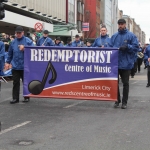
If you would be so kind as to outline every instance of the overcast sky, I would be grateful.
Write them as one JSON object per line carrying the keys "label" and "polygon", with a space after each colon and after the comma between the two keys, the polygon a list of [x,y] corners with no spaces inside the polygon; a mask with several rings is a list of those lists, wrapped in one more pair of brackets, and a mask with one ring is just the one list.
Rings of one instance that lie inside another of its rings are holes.
{"label": "overcast sky", "polygon": [[128,15],[132,18],[134,18],[136,23],[140,25],[142,31],[144,31],[146,35],[146,42],[150,42],[148,41],[150,37],[150,0],[118,0],[118,5],[120,10],[123,10],[123,14],[126,15]]}

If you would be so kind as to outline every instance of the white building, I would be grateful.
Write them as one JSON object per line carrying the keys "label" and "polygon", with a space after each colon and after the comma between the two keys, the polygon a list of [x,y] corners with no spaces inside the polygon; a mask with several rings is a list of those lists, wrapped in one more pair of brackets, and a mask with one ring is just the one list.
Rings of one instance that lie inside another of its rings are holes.
{"label": "white building", "polygon": [[76,8],[77,0],[67,0],[69,1],[63,0],[44,0],[44,2],[40,0],[8,0],[8,2],[4,4],[6,5],[5,18],[2,20],[0,20],[0,32],[3,32],[13,34],[16,26],[19,25],[23,26],[25,32],[30,31],[31,33],[34,29],[36,23],[40,23],[43,25],[43,29],[49,30],[51,36],[65,36],[65,37],[77,34],[78,32],[76,28]]}

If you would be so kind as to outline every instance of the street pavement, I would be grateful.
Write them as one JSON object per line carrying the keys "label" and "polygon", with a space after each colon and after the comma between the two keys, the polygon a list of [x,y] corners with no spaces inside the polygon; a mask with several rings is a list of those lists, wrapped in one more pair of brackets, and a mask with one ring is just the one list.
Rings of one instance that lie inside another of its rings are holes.
{"label": "street pavement", "polygon": [[[1,123],[0,142],[0,150],[150,150],[150,88],[146,88],[147,81],[146,72],[142,66],[141,72],[136,74],[135,78],[130,79],[130,90],[128,106],[126,110],[119,108],[115,109],[113,106],[114,102],[93,101],[79,100],[57,99],[30,98],[32,99],[29,103],[9,104],[11,98],[12,82],[6,83],[2,83],[2,88],[0,94],[0,119]],[[19,93],[22,101],[22,89]],[[122,90],[122,85],[120,82],[120,86]]]}

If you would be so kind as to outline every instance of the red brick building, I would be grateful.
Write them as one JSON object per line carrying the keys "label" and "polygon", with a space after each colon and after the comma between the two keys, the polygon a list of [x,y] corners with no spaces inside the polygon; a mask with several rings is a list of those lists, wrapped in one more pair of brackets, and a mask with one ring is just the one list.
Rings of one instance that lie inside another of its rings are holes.
{"label": "red brick building", "polygon": [[84,37],[85,39],[88,38],[93,39],[99,36],[100,32],[100,0],[85,0],[84,13],[84,22],[89,22],[89,31],[87,31],[84,33]]}

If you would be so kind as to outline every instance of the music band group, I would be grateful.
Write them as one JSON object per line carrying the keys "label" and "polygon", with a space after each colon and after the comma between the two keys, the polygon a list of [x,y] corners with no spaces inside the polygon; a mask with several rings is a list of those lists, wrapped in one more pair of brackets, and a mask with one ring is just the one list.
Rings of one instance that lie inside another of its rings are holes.
{"label": "music band group", "polygon": [[[66,47],[101,47],[99,48],[107,47],[111,47],[118,48],[119,52],[118,61],[118,78],[121,77],[121,80],[123,84],[123,95],[121,99],[119,88],[119,83],[118,86],[118,96],[117,100],[114,105],[115,108],[119,107],[120,103],[122,103],[121,108],[126,110],[127,106],[128,99],[129,93],[129,80],[130,74],[133,79],[136,71],[140,72],[140,67],[142,63],[143,59],[145,64],[145,69],[147,66],[148,74],[148,82],[147,87],[149,87],[150,85],[150,69],[149,65],[150,59],[150,46],[144,47],[144,51],[142,48],[136,36],[126,28],[126,21],[123,19],[119,19],[118,22],[118,32],[117,32],[111,36],[111,39],[107,34],[107,29],[105,26],[101,27],[100,32],[100,37],[96,38],[93,44],[90,40],[85,41],[87,42],[85,46],[82,40],[81,41],[79,35],[75,35],[75,40],[72,42],[71,38],[68,38],[67,42]],[[11,43],[8,51],[8,55],[7,59],[5,63],[5,69],[9,68],[10,64],[12,65],[13,85],[12,95],[12,99],[9,103],[14,104],[19,102],[20,84],[20,77],[23,81],[24,65],[24,46],[35,46],[35,45],[32,40],[27,37],[24,36],[24,31],[22,27],[18,26],[15,31],[15,38]],[[36,45],[37,46],[64,46],[61,41],[61,37],[57,37],[53,43],[53,41],[48,35],[49,31],[45,30],[44,29],[43,36],[37,40]],[[0,41],[0,56],[5,51],[3,42]],[[29,102],[29,97],[24,97],[23,103],[24,102]]]}

